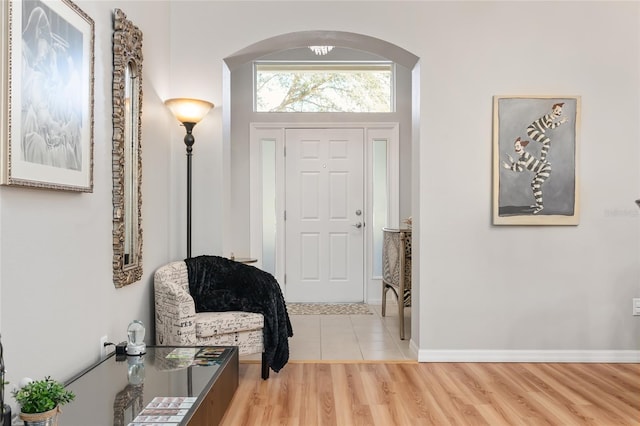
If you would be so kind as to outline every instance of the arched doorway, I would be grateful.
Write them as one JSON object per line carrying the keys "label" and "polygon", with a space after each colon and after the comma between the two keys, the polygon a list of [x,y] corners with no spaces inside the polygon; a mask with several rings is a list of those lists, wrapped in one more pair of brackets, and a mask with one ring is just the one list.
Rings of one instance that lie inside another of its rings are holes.
{"label": "arched doorway", "polygon": [[[252,250],[251,240],[256,230],[249,225],[251,212],[256,208],[249,195],[255,188],[247,178],[251,171],[251,166],[249,161],[251,140],[249,130],[251,123],[279,121],[284,124],[299,124],[300,118],[289,115],[279,115],[276,119],[255,113],[252,108],[252,62],[258,59],[296,52],[309,54],[307,45],[331,45],[346,52],[364,52],[368,55],[374,55],[391,61],[404,69],[404,90],[397,94],[402,97],[396,103],[402,106],[393,118],[370,117],[354,119],[361,122],[399,121],[402,135],[399,161],[408,165],[402,169],[398,191],[401,206],[399,216],[403,218],[410,216],[412,211],[411,189],[411,170],[412,144],[415,137],[411,130],[417,128],[412,122],[412,101],[413,73],[418,60],[416,56],[399,47],[385,41],[364,35],[334,31],[304,31],[281,35],[260,41],[225,58],[223,86],[223,97],[225,104],[223,110],[224,139],[223,143],[225,156],[223,175],[228,189],[225,199],[225,230],[223,247],[225,252],[248,253]],[[335,123],[344,123],[345,119],[336,115],[326,114],[320,117],[305,116],[304,121],[314,126],[330,127]],[[380,283],[369,283],[365,292],[366,301],[380,300],[380,292],[372,290]]]}

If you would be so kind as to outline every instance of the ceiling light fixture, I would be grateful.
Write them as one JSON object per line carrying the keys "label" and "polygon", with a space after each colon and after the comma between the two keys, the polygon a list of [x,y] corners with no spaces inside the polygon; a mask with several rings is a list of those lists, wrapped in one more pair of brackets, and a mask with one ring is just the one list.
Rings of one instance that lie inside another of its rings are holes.
{"label": "ceiling light fixture", "polygon": [[310,50],[314,52],[314,54],[319,55],[319,56],[328,54],[334,47],[335,46],[329,46],[325,45],[323,46],[308,46]]}

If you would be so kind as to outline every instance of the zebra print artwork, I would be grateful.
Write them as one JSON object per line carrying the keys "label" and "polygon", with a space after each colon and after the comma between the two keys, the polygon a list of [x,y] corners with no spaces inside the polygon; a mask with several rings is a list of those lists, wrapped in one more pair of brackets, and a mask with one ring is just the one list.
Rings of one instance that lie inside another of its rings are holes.
{"label": "zebra print artwork", "polygon": [[536,98],[520,97],[494,97],[494,194],[494,224],[577,224],[577,126],[579,118],[580,97],[548,97]]}
{"label": "zebra print artwork", "polygon": [[532,205],[533,210],[533,214],[537,214],[543,210],[542,185],[551,174],[551,165],[546,161],[537,159],[523,149],[528,145],[529,141],[521,141],[519,137],[514,143],[515,152],[521,156],[515,162],[511,156],[509,156],[509,162],[504,162],[504,167],[516,172],[523,172],[525,169],[534,173],[534,177],[531,183],[532,192],[535,199],[535,205]]}
{"label": "zebra print artwork", "polygon": [[554,129],[558,126],[567,122],[567,118],[563,117],[558,121],[553,121],[562,115],[562,110],[564,103],[557,103],[552,106],[552,112],[541,117],[533,122],[527,129],[527,135],[532,139],[538,142],[542,143],[540,158],[541,161],[545,161],[550,147],[551,141],[546,132],[547,129]]}

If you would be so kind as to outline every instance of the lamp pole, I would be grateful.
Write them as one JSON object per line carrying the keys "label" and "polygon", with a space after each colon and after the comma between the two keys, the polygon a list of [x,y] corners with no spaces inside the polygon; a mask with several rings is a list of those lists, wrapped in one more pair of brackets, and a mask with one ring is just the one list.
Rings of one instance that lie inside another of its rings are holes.
{"label": "lamp pole", "polygon": [[190,122],[184,122],[183,124],[186,130],[186,134],[184,140],[186,146],[187,168],[187,258],[191,258],[191,233],[192,226],[191,222],[192,212],[192,153],[195,140],[192,131],[196,123]]}
{"label": "lamp pole", "polygon": [[186,130],[186,134],[184,138],[184,142],[186,146],[187,164],[187,258],[191,258],[191,236],[192,188],[192,153],[195,140],[192,133],[193,127],[215,106],[211,103],[203,100],[187,98],[173,98],[165,100],[165,104],[171,111]]}

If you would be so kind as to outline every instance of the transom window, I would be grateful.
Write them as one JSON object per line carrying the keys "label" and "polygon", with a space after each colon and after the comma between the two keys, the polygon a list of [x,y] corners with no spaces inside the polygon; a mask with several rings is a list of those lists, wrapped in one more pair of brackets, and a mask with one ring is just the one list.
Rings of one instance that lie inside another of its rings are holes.
{"label": "transom window", "polygon": [[381,113],[393,112],[394,106],[393,97],[394,75],[394,67],[392,62],[254,62],[255,84],[254,88],[255,112],[326,112]]}

